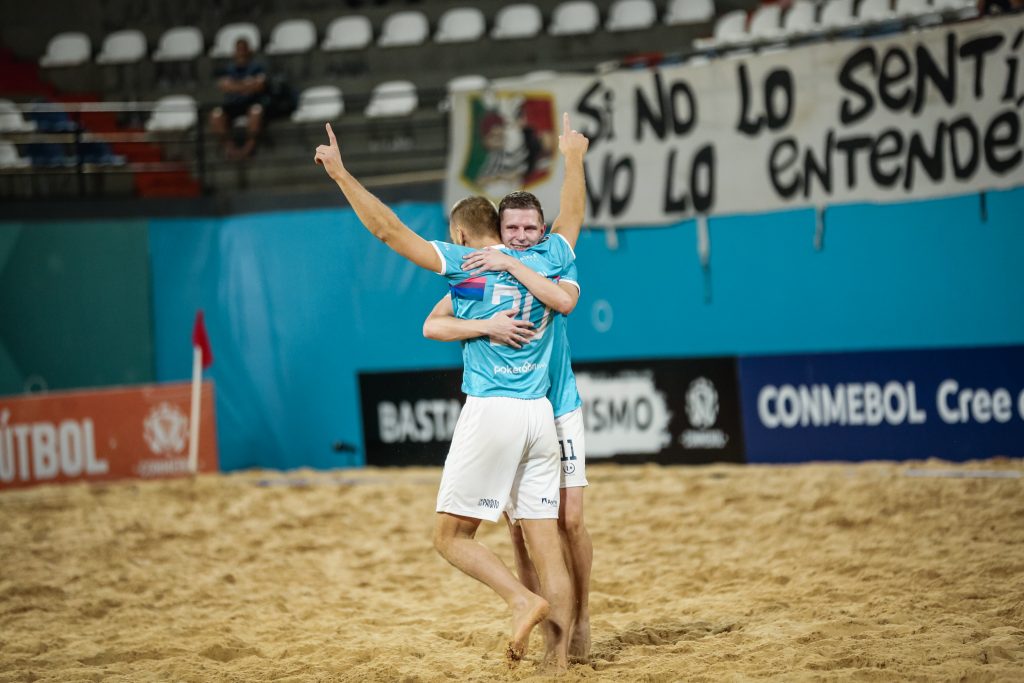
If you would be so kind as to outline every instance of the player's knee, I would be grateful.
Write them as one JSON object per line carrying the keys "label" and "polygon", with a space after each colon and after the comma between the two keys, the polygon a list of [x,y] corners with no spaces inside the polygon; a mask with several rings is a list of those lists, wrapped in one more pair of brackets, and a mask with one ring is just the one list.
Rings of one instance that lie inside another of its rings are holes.
{"label": "player's knee", "polygon": [[584,531],[584,525],[583,512],[581,507],[572,505],[566,505],[559,519],[560,530],[564,532],[571,540],[581,535]]}

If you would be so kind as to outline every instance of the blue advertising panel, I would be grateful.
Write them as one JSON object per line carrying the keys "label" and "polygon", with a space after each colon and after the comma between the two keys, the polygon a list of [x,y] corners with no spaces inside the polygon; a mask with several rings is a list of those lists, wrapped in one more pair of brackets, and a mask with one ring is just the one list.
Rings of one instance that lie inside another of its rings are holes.
{"label": "blue advertising panel", "polygon": [[960,460],[998,456],[1024,457],[1024,345],[957,349],[742,357],[739,366],[747,456],[749,462],[787,462],[813,460],[844,460],[938,458]]}

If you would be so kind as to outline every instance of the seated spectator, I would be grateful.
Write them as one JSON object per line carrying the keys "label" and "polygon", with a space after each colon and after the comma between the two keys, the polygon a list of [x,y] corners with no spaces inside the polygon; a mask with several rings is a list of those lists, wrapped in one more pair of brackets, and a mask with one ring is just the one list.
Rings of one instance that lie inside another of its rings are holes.
{"label": "seated spectator", "polygon": [[[233,60],[222,77],[217,82],[218,87],[225,96],[223,105],[214,109],[210,117],[210,129],[222,140],[226,157],[234,159],[247,158],[253,154],[264,120],[264,110],[267,103],[267,79],[264,67],[253,60],[251,48],[247,40],[242,38],[236,42]],[[247,116],[247,135],[244,144],[240,147],[236,145],[231,132],[233,121],[241,116]]]}

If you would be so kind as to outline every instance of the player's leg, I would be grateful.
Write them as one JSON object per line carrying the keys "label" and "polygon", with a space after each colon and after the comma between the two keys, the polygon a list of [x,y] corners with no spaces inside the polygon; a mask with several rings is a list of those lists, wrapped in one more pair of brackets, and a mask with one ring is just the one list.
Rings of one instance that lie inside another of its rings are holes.
{"label": "player's leg", "polygon": [[589,587],[593,560],[593,551],[591,539],[584,522],[584,486],[562,489],[559,524],[561,535],[565,542],[567,561],[571,573],[574,596],[574,614],[575,620],[570,646],[570,655],[573,659],[585,662],[589,661],[590,649]]}
{"label": "player's leg", "polygon": [[549,634],[546,640],[546,658],[561,669],[567,667],[569,638],[572,623],[573,597],[571,584],[565,563],[557,523],[559,500],[559,452],[551,407],[547,399],[540,399],[531,406],[530,439],[523,466],[519,470],[512,490],[511,505],[515,518],[519,520],[540,584],[540,594],[551,604],[548,619]]}
{"label": "player's leg", "polygon": [[441,512],[437,516],[434,534],[434,546],[444,558],[459,570],[485,584],[505,600],[512,612],[513,625],[511,647],[522,655],[525,651],[532,629],[548,616],[549,606],[548,601],[524,587],[492,551],[474,538],[481,520]]}
{"label": "player's leg", "polygon": [[539,582],[534,565],[529,555],[521,525],[512,521],[506,512],[504,517],[508,526],[513,549],[513,554],[516,571],[519,580],[526,588],[535,593],[539,593]]}
{"label": "player's leg", "polygon": [[574,595],[574,625],[570,647],[570,656],[576,660],[588,662],[590,651],[589,587],[593,560],[592,542],[584,521],[584,492],[587,485],[584,429],[582,409],[579,408],[556,419],[556,426],[561,452],[561,497],[559,511],[559,526],[564,545],[567,565],[572,579]]}
{"label": "player's leg", "polygon": [[435,527],[434,544],[439,553],[454,566],[492,588],[509,604],[513,612],[513,631],[509,649],[511,659],[518,660],[525,651],[532,628],[546,617],[549,603],[522,585],[493,553],[474,538],[477,527],[483,518],[495,523],[508,503],[528,438],[527,402],[509,398],[489,398],[469,397],[458,419],[442,475],[436,509],[439,514]]}

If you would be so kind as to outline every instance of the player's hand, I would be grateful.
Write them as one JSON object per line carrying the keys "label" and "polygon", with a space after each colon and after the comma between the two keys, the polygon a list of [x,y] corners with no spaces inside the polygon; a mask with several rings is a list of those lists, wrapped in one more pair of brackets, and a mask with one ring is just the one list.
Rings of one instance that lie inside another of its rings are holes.
{"label": "player's hand", "polygon": [[329,143],[328,145],[319,145],[316,149],[314,159],[315,163],[322,165],[327,173],[331,178],[335,179],[345,170],[341,158],[340,149],[330,123],[326,123],[326,127]]}
{"label": "player's hand", "polygon": [[496,313],[487,323],[487,333],[492,343],[505,345],[518,349],[530,341],[535,334],[533,322],[518,319],[514,317],[518,312],[517,308]]}
{"label": "player's hand", "polygon": [[467,271],[474,275],[484,272],[499,272],[508,271],[518,263],[517,259],[496,249],[489,249],[478,250],[464,256],[462,270]]}
{"label": "player's hand", "polygon": [[589,145],[589,139],[585,136],[577,131],[570,128],[569,114],[563,112],[563,129],[559,139],[559,150],[565,156],[569,156],[572,154],[577,154],[581,156],[585,154]]}

